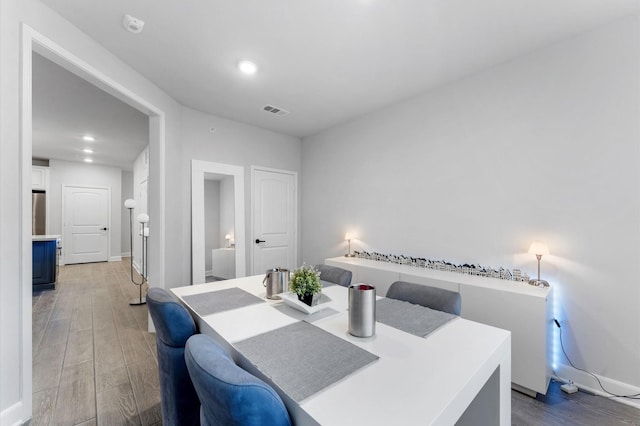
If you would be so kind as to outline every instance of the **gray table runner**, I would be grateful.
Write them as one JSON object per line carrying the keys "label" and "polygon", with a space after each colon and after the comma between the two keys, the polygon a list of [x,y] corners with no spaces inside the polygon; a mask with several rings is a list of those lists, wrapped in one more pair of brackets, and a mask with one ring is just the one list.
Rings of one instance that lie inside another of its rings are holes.
{"label": "gray table runner", "polygon": [[379,358],[351,343],[304,321],[302,321],[238,342],[234,346],[264,374],[272,380],[295,401],[299,402],[340,380]]}
{"label": "gray table runner", "polygon": [[183,296],[183,300],[187,303],[201,316],[213,314],[259,303],[264,303],[264,300],[237,287],[193,295]]}
{"label": "gray table runner", "polygon": [[376,320],[387,325],[420,337],[425,337],[432,332],[456,316],[448,313],[435,310],[403,301],[388,298],[384,298],[377,301],[376,308]]}

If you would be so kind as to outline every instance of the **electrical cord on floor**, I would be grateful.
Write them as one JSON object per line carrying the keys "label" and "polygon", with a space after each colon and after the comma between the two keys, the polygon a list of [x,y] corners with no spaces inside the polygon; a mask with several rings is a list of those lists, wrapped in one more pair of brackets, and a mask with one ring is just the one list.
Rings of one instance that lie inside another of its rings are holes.
{"label": "electrical cord on floor", "polygon": [[559,330],[560,342],[561,348],[564,355],[567,360],[571,366],[575,369],[586,373],[595,378],[599,386],[603,391],[609,395],[611,395],[607,397],[612,398],[617,397],[617,398],[640,399],[640,393],[628,395],[619,395],[609,391],[605,389],[600,380],[596,375],[584,369],[576,367],[573,363],[569,357],[566,352],[563,344],[562,333],[562,329],[560,324],[557,319],[553,318],[554,321]]}

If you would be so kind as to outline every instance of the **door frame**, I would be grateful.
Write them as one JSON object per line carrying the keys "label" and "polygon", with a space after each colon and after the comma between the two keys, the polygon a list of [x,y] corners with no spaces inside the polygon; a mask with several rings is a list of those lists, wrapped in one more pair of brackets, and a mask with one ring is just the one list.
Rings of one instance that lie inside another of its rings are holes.
{"label": "door frame", "polygon": [[246,261],[244,180],[244,167],[241,166],[191,159],[191,211],[192,271],[191,284],[205,283],[205,240],[204,236],[205,222],[204,207],[205,209],[204,188],[205,173],[221,174],[233,177],[234,189],[234,228],[235,250],[235,266],[236,278],[246,277]]}
{"label": "door frame", "polygon": [[154,160],[153,178],[156,183],[150,197],[153,202],[153,211],[151,235],[158,240],[150,249],[150,281],[154,286],[165,288],[165,186],[165,147],[166,123],[165,112],[150,101],[137,94],[134,87],[130,89],[71,52],[26,24],[21,22],[20,68],[19,72],[20,88],[19,97],[20,143],[20,224],[22,236],[19,246],[20,254],[20,280],[16,283],[20,288],[19,312],[20,323],[15,325],[21,336],[20,359],[20,405],[16,410],[20,412],[19,417],[23,419],[31,418],[32,411],[32,289],[31,182],[32,136],[32,55],[34,51],[93,84],[149,116],[149,137],[150,153]]}
{"label": "door frame", "polygon": [[[294,180],[294,212],[293,216],[294,242],[293,241],[294,264],[298,266],[299,256],[298,249],[299,231],[298,227],[299,219],[298,190],[298,172],[289,170],[279,169],[260,166],[250,165],[251,183],[251,221],[250,225],[251,233],[250,266],[251,274],[254,274],[255,261],[254,258],[254,250],[253,239],[255,235],[256,225],[255,227],[256,213],[255,209],[256,203],[256,192],[254,183],[255,171],[263,171],[275,173],[279,173],[293,176]],[[258,271],[257,273],[262,273],[262,271]]]}
{"label": "door frame", "polygon": [[66,248],[68,245],[68,241],[65,241],[65,236],[66,232],[65,227],[65,190],[68,188],[97,189],[107,191],[107,225],[108,229],[107,236],[107,262],[112,261],[111,250],[111,235],[112,230],[111,221],[111,210],[112,206],[111,199],[111,187],[105,187],[85,185],[61,184],[61,194],[62,198],[61,203],[61,227],[62,233],[61,238],[62,244],[63,260],[61,264],[63,265],[67,264],[67,253],[69,252]]}

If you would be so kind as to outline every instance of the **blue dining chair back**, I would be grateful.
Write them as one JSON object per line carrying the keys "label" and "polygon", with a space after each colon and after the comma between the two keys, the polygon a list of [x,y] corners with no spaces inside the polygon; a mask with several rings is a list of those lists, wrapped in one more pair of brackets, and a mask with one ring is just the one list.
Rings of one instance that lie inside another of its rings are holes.
{"label": "blue dining chair back", "polygon": [[409,302],[415,304],[456,315],[460,315],[461,307],[461,298],[460,293],[444,289],[413,283],[401,281],[397,281],[392,284],[387,292],[386,297]]}
{"label": "blue dining chair back", "polygon": [[201,425],[206,426],[251,426],[255,425],[286,426],[291,425],[291,420],[285,406],[278,394],[267,384],[235,364],[233,360],[223,348],[213,339],[205,335],[199,334],[191,337],[187,342],[185,353],[186,364],[201,402]]}
{"label": "blue dining chair back", "polygon": [[319,264],[314,267],[320,272],[320,280],[323,281],[334,283],[341,286],[347,287],[351,284],[352,276],[352,272],[348,270],[338,267],[331,266],[329,265]]}
{"label": "blue dining chair back", "polygon": [[155,326],[160,385],[161,405],[164,426],[188,426],[200,424],[199,414],[200,402],[189,375],[184,358],[185,345],[188,339],[197,332],[196,325],[189,311],[175,298],[167,291],[161,288],[150,288],[146,298],[149,312]]}

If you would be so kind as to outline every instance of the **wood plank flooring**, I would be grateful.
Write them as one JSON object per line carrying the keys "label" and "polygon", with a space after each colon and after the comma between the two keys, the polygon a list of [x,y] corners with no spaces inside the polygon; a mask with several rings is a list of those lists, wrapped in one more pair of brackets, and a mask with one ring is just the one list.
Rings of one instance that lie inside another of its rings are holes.
{"label": "wood plank flooring", "polygon": [[33,417],[29,425],[158,425],[162,424],[155,342],[155,336],[147,332],[147,305],[131,306],[128,301],[138,296],[138,288],[130,283],[128,258],[121,262],[61,266],[56,290],[33,294]]}
{"label": "wood plank flooring", "polygon": [[[147,332],[147,305],[129,306],[128,301],[138,296],[138,288],[129,282],[129,259],[118,262],[62,266],[56,290],[37,293],[33,297],[33,418],[29,425],[158,425],[162,424],[155,342],[155,336]],[[597,426],[640,425],[640,410],[608,399],[583,393],[567,395],[560,391],[560,383],[552,383],[547,395],[534,399],[512,390],[512,424],[518,426],[563,425]]]}

